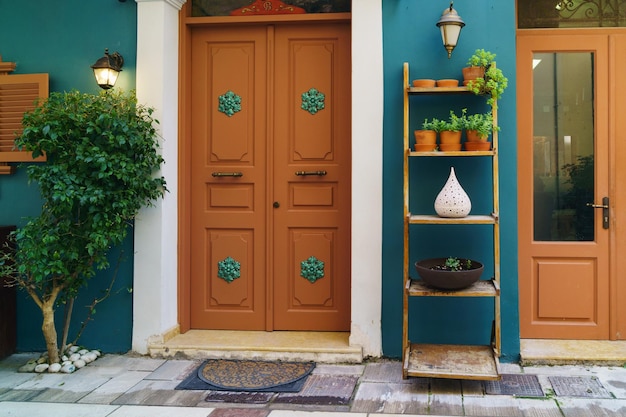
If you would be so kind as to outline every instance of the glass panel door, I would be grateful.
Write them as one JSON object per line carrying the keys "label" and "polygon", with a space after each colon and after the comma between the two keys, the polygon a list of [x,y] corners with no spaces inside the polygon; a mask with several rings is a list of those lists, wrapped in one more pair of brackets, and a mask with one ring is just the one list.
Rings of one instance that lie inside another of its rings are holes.
{"label": "glass panel door", "polygon": [[594,241],[594,209],[586,205],[594,200],[594,86],[593,82],[594,54],[589,52],[533,53],[533,179],[534,239],[538,241]]}

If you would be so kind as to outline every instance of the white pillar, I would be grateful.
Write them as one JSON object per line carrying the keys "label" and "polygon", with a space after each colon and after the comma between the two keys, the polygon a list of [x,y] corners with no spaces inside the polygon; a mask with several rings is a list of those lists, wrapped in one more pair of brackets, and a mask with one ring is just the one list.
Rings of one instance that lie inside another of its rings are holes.
{"label": "white pillar", "polygon": [[352,7],[352,267],[352,304],[350,345],[361,345],[365,356],[380,356],[382,351],[381,315],[382,311],[382,151],[383,125],[383,95],[382,0],[352,0]]}
{"label": "white pillar", "polygon": [[186,0],[136,0],[138,8],[136,86],[138,102],[155,109],[154,117],[161,122],[157,127],[162,138],[161,149],[165,162],[162,168],[162,175],[166,178],[168,191],[163,200],[158,201],[155,206],[141,210],[135,224],[134,236],[135,240],[134,268],[132,349],[140,353],[147,353],[148,340],[152,337],[159,337],[177,326],[177,278],[178,154],[178,87],[179,11]]}

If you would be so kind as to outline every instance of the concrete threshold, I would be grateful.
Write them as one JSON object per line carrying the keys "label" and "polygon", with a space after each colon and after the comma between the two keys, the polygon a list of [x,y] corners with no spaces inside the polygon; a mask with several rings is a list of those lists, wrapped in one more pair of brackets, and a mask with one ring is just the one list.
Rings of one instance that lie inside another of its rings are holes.
{"label": "concrete threshold", "polygon": [[626,362],[626,341],[575,340],[531,339],[521,339],[520,344],[521,365],[525,366],[532,365],[571,365],[578,364],[612,366],[623,366]]}
{"label": "concrete threshold", "polygon": [[183,334],[179,334],[164,342],[158,343],[151,343],[148,347],[150,356],[160,358],[174,358],[205,359],[212,358],[235,359],[278,360],[289,361],[312,361],[320,363],[361,363],[363,359],[362,347],[349,345],[349,332],[312,332],[278,331],[271,332],[257,331],[203,330],[191,330]]}

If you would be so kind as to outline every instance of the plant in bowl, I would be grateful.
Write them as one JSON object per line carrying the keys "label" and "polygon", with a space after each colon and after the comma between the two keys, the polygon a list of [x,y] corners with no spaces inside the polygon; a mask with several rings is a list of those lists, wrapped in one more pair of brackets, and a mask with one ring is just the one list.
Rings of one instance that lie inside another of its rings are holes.
{"label": "plant in bowl", "polygon": [[484,268],[481,262],[463,258],[449,257],[447,258],[432,258],[416,262],[415,265],[417,272],[425,284],[437,289],[448,290],[459,290],[470,286],[480,279]]}

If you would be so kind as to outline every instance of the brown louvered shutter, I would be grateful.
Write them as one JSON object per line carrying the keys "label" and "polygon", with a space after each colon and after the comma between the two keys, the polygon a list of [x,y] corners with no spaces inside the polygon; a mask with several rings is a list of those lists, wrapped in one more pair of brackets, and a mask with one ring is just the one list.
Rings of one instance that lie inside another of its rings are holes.
{"label": "brown louvered shutter", "polygon": [[[18,74],[16,75],[0,75],[0,163],[13,162],[27,162],[33,160],[30,152],[17,151],[14,146],[14,140],[22,132],[22,119],[25,112],[34,109],[37,98],[48,98],[48,74]],[[46,157],[40,157],[35,161],[44,161]],[[4,171],[1,166],[0,171]]]}

